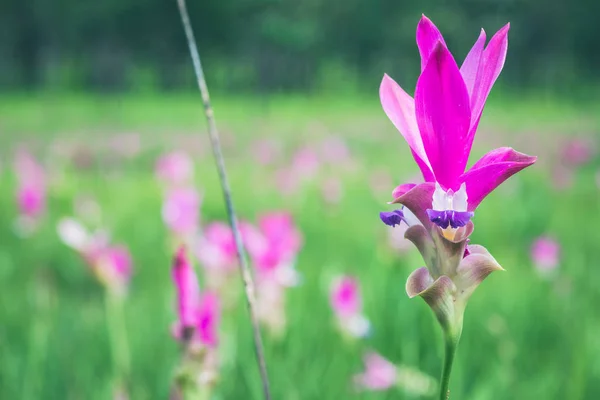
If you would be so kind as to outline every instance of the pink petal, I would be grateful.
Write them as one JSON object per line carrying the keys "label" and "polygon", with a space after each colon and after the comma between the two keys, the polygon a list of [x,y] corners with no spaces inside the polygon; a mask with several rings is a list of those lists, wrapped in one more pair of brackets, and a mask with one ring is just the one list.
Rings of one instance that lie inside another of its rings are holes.
{"label": "pink petal", "polygon": [[463,79],[456,63],[449,51],[442,43],[438,42],[429,62],[418,80],[415,95],[415,106],[418,126],[422,137],[424,148],[436,179],[446,189],[458,190],[459,186],[458,178],[464,171],[468,158],[470,149],[466,148],[471,116],[468,93]]}
{"label": "pink petal", "polygon": [[471,130],[469,134],[469,150],[470,150],[480,118],[488,96],[494,83],[498,77],[503,67],[506,58],[508,43],[508,32],[511,24],[507,24],[496,33],[492,38],[481,56],[480,64],[477,73],[470,95],[471,101],[470,103],[472,111],[471,116]]}
{"label": "pink petal", "polygon": [[485,155],[471,167],[471,169],[461,176],[461,181],[466,183],[466,187],[468,196],[468,210],[471,211],[475,210],[482,200],[497,187],[512,175],[533,164],[538,158],[518,152],[511,148],[505,147],[493,150]]}
{"label": "pink petal", "polygon": [[430,57],[434,50],[438,42],[446,46],[445,42],[441,33],[431,20],[424,15],[422,17],[418,24],[416,33],[417,43],[421,57],[421,70],[424,70]]}
{"label": "pink petal", "polygon": [[197,331],[200,341],[205,345],[213,347],[218,344],[218,326],[220,318],[220,301],[218,295],[212,292],[206,292],[201,297],[199,301],[199,306],[197,314],[197,320],[198,322]]}
{"label": "pink petal", "polygon": [[428,159],[423,146],[423,142],[420,135],[415,114],[415,104],[413,98],[404,91],[392,78],[385,74],[380,86],[380,98],[383,109],[388,117],[403,136],[409,145],[414,158],[422,172],[426,181],[432,180],[433,177]]}
{"label": "pink petal", "polygon": [[361,311],[361,299],[358,280],[350,276],[344,276],[335,280],[332,287],[330,297],[331,305],[335,313],[342,318],[347,318],[357,314]]}
{"label": "pink petal", "polygon": [[460,69],[461,74],[465,82],[470,97],[472,94],[480,64],[481,58],[484,49],[486,38],[486,33],[482,28],[480,35],[465,59]]}
{"label": "pink petal", "polygon": [[391,204],[401,204],[407,207],[419,220],[429,231],[432,225],[432,224],[425,210],[432,208],[432,198],[435,188],[434,184],[430,182],[427,182],[416,185],[395,199]]}
{"label": "pink petal", "polygon": [[172,273],[177,292],[177,297],[179,320],[181,327],[192,327],[196,325],[197,317],[197,309],[200,299],[200,291],[195,272],[187,257],[184,246],[179,248],[174,260]]}
{"label": "pink petal", "polygon": [[170,190],[163,205],[162,212],[163,220],[170,230],[177,234],[184,234],[193,232],[197,229],[199,221],[199,211],[201,203],[201,197],[197,190],[193,188],[178,188]]}
{"label": "pink petal", "polygon": [[393,190],[392,195],[393,199],[396,199],[406,193],[417,185],[413,183],[406,183],[398,186]]}

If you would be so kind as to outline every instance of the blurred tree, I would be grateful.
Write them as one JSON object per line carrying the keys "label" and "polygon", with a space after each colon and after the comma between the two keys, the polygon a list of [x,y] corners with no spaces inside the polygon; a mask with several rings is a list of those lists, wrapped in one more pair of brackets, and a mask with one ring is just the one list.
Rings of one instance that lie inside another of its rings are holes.
{"label": "blurred tree", "polygon": [[[595,44],[600,28],[596,20],[600,9],[600,3],[593,0],[556,1],[528,0],[424,0],[416,3],[391,0],[227,0],[190,1],[190,11],[210,75],[219,76],[218,83],[225,90],[258,90],[266,92],[285,90],[310,90],[333,65],[344,65],[350,73],[343,76],[368,76],[365,84],[371,87],[385,70],[410,82],[418,72],[414,34],[415,26],[422,12],[431,17],[444,33],[458,58],[462,58],[477,36],[480,26],[484,26],[489,36],[509,20],[512,24],[508,65],[503,82],[516,85],[569,85],[595,78],[600,59]],[[174,1],[150,0],[105,0],[101,2],[68,0],[3,0],[0,5],[0,86],[6,89],[34,88],[38,87],[87,88],[98,90],[125,90],[147,82],[161,89],[180,88],[189,82],[188,57]]]}

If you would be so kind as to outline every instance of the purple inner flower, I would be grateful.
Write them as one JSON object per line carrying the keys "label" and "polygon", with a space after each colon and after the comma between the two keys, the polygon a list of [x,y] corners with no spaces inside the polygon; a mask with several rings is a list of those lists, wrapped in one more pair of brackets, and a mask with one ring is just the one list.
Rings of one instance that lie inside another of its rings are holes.
{"label": "purple inner flower", "polygon": [[405,220],[403,211],[401,210],[393,210],[395,211],[387,212],[380,212],[380,218],[382,222],[389,226],[394,227],[399,224],[403,221]]}
{"label": "purple inner flower", "polygon": [[444,230],[450,226],[455,229],[461,227],[465,226],[470,220],[474,214],[473,212],[463,211],[445,210],[441,211],[429,209],[427,211],[430,221],[434,223]]}

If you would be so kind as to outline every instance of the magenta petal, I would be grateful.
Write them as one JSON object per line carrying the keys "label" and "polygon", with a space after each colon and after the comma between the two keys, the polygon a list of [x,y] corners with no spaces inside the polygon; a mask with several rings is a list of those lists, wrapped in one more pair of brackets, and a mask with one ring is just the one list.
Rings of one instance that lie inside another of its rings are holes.
{"label": "magenta petal", "polygon": [[427,214],[426,210],[432,208],[432,198],[435,188],[434,184],[429,182],[417,185],[398,197],[394,199],[393,204],[402,204],[410,210],[428,230],[431,228],[432,224]]}
{"label": "magenta petal", "polygon": [[417,185],[412,183],[406,183],[398,186],[393,190],[392,195],[393,199],[396,199],[406,193]]}
{"label": "magenta petal", "polygon": [[213,347],[218,344],[218,328],[220,317],[220,301],[218,295],[213,292],[207,292],[203,294],[199,300],[199,306],[197,312],[197,331],[200,341],[205,345]]}
{"label": "magenta petal", "polygon": [[472,94],[478,71],[480,65],[481,57],[484,49],[486,38],[486,33],[482,28],[480,35],[465,59],[460,69],[461,74],[465,82],[470,97]]}
{"label": "magenta petal", "polygon": [[434,50],[438,42],[439,42],[446,46],[445,42],[441,33],[431,20],[424,15],[423,15],[417,26],[416,38],[421,58],[421,70],[424,70],[430,57]]}
{"label": "magenta petal", "polygon": [[388,117],[403,136],[409,145],[414,158],[422,172],[425,179],[431,178],[432,175],[428,159],[423,146],[423,142],[420,135],[415,114],[415,104],[413,98],[404,91],[392,78],[385,74],[380,85],[380,98],[383,109]]}
{"label": "magenta petal", "polygon": [[485,197],[509,177],[536,162],[537,157],[528,155],[518,152],[511,148],[503,147],[491,151],[483,156],[480,160],[475,163],[471,169],[461,176],[461,181],[465,182],[468,196],[468,210],[473,211]]}
{"label": "magenta petal", "polygon": [[177,292],[177,296],[179,320],[182,327],[186,328],[195,326],[196,320],[196,310],[200,297],[200,291],[195,272],[187,257],[185,249],[182,245],[178,250],[174,260],[172,273]]}
{"label": "magenta petal", "polygon": [[474,138],[476,129],[482,114],[485,103],[493,85],[501,72],[506,58],[508,43],[508,32],[511,24],[507,24],[494,35],[483,52],[476,78],[471,91],[471,101],[470,103],[472,111],[471,116],[471,131],[469,135],[469,151]]}
{"label": "magenta petal", "polygon": [[446,189],[458,190],[459,183],[458,179],[464,171],[470,151],[466,147],[468,137],[471,115],[468,92],[457,65],[447,48],[438,42],[438,43],[417,83],[415,95],[415,107],[418,127],[423,141],[424,148],[436,179]]}

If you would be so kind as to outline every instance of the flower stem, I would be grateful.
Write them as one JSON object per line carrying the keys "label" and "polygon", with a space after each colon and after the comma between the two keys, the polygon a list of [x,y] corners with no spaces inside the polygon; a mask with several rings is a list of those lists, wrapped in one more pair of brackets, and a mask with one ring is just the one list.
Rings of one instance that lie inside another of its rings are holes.
{"label": "flower stem", "polygon": [[116,390],[121,391],[126,390],[126,384],[130,370],[129,349],[125,324],[125,319],[123,311],[123,298],[118,294],[113,292],[108,287],[105,291],[106,318],[114,369]]}
{"label": "flower stem", "polygon": [[445,354],[440,385],[440,393],[439,400],[448,400],[450,396],[449,385],[452,368],[458,344],[460,337],[460,330],[457,334],[453,334],[449,332],[444,332],[445,346]]}

